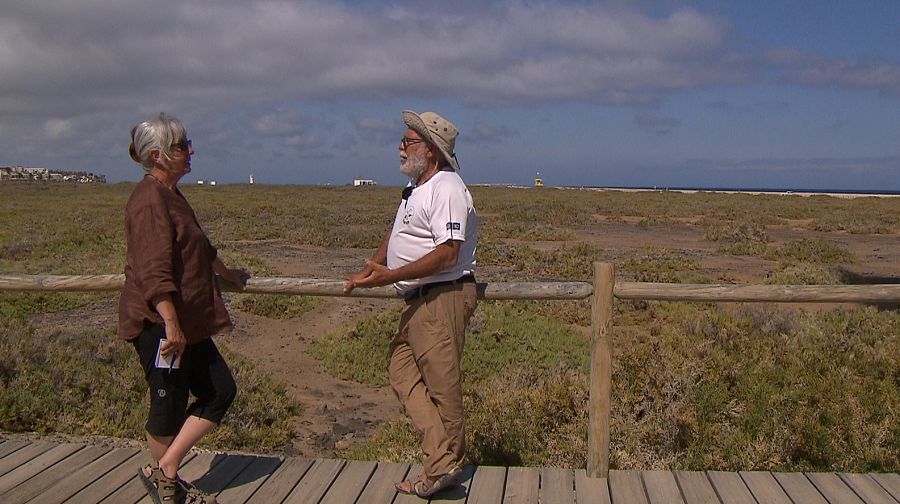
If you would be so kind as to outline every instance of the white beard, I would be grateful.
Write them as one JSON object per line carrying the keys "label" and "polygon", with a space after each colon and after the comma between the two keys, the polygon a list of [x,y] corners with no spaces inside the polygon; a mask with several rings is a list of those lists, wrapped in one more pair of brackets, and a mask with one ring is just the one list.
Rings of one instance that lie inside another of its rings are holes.
{"label": "white beard", "polygon": [[401,158],[400,171],[406,176],[412,179],[418,179],[425,171],[427,167],[427,159],[423,152],[409,156],[405,159]]}

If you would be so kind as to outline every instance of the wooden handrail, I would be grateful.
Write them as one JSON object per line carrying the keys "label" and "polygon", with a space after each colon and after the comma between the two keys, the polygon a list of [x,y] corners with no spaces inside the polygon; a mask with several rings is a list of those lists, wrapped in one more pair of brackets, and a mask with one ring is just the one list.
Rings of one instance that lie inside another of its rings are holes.
{"label": "wooden handrail", "polygon": [[[286,277],[252,277],[247,282],[243,293],[321,296],[340,296],[370,298],[396,298],[401,297],[393,287],[389,286],[367,289],[355,289],[349,294],[342,292],[345,282],[341,280],[296,278]],[[71,276],[49,275],[0,275],[0,290],[35,291],[105,291],[120,290],[124,282],[124,274],[116,275],[91,275]],[[592,295],[592,287],[590,283],[573,281],[564,282],[478,283],[479,298],[493,300],[537,299],[546,300],[584,299]],[[222,290],[236,292],[236,287],[220,279],[219,285]]]}
{"label": "wooden handrail", "polygon": [[819,302],[827,303],[840,302],[861,303],[900,302],[900,284],[844,285],[741,285],[719,284],[682,284],[622,282],[616,284],[615,295],[618,299],[718,302]]}
{"label": "wooden handrail", "polygon": [[[815,302],[885,303],[900,302],[900,284],[846,285],[755,285],[616,282],[612,293],[617,299],[716,302]],[[392,287],[354,290],[351,294],[343,293],[344,280],[279,277],[255,277],[249,279],[244,293],[320,296],[340,296],[382,298],[400,297]],[[577,281],[548,282],[479,283],[479,298],[491,300],[520,299],[551,300],[585,299],[593,295],[592,283]],[[39,291],[107,291],[121,289],[125,275],[81,275],[77,276],[0,274],[0,290]],[[234,287],[226,282],[220,282],[223,291],[237,291]]]}

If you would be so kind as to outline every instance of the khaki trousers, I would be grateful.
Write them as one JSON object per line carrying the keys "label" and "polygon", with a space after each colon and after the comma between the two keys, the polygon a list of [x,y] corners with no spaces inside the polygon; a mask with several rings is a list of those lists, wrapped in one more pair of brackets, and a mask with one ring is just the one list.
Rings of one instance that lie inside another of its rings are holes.
{"label": "khaki trousers", "polygon": [[389,376],[392,389],[405,409],[421,440],[424,473],[431,478],[444,474],[456,465],[461,465],[465,454],[465,439],[460,364],[465,338],[465,331],[477,303],[476,285],[472,282],[433,288],[424,296],[407,301],[407,307],[401,317],[399,328],[391,344],[391,357],[389,367]]}

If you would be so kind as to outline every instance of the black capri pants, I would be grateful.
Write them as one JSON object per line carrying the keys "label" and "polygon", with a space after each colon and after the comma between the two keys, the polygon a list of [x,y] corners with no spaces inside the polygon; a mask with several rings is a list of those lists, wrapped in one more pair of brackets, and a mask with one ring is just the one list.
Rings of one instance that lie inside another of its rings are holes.
{"label": "black capri pants", "polygon": [[[159,324],[149,324],[132,342],[138,354],[150,392],[150,411],[145,428],[149,434],[159,437],[175,436],[188,416],[195,416],[219,424],[236,396],[237,388],[230,370],[211,338],[186,346],[179,369],[156,368],[155,362],[160,340],[165,339],[165,327]],[[189,393],[197,399],[188,407]]]}

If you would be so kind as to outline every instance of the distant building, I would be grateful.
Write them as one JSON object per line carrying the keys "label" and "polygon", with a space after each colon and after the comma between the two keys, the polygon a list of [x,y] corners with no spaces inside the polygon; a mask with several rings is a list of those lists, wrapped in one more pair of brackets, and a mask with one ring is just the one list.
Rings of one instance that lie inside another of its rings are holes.
{"label": "distant building", "polygon": [[206,182],[202,179],[201,179],[197,181],[197,185],[204,185],[205,183]]}
{"label": "distant building", "polygon": [[213,181],[210,181],[209,185],[212,186],[216,186],[217,184],[215,180],[211,180]]}
{"label": "distant building", "polygon": [[61,170],[51,170],[47,168],[39,167],[30,167],[14,166],[12,167],[0,167],[0,181],[35,182],[58,182],[93,183],[106,183],[105,175],[82,172],[72,172]]}
{"label": "distant building", "polygon": [[249,177],[249,184],[252,185],[254,184],[254,178],[253,174],[250,174]]}
{"label": "distant building", "polygon": [[354,179],[353,184],[354,187],[367,186],[374,186],[378,184],[373,180],[369,179],[364,179],[356,178],[358,179]]}

